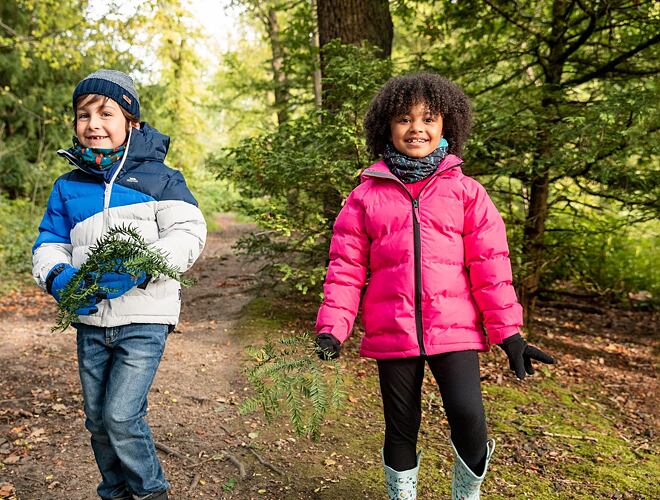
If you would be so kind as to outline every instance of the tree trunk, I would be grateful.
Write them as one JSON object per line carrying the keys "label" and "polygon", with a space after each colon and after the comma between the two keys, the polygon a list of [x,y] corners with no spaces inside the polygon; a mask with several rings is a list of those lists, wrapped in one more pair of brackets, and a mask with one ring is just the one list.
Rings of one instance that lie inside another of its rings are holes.
{"label": "tree trunk", "polygon": [[[393,25],[388,0],[317,0],[317,14],[320,50],[321,73],[325,74],[325,66],[324,47],[333,40],[337,39],[344,44],[362,45],[363,41],[380,49],[380,56],[384,59],[389,58],[391,54],[393,33]],[[342,200],[341,194],[335,189],[327,189],[323,194],[323,214],[327,221],[330,228],[340,209]],[[337,109],[338,105],[327,98],[329,87],[327,83],[322,83],[322,106],[327,110]]]}
{"label": "tree trunk", "polygon": [[393,27],[388,0],[318,0],[317,6],[320,46],[323,47],[332,40],[339,39],[342,43],[360,45],[364,40],[380,48],[383,58],[388,58],[391,54]]}
{"label": "tree trunk", "polygon": [[[316,108],[321,110],[322,104],[322,89],[320,60],[315,60],[314,64],[313,79],[313,86]],[[320,44],[318,22],[317,22],[311,35],[310,39],[310,43],[313,48],[315,53],[319,53]],[[311,0],[311,4],[312,12],[318,12],[316,0]]]}
{"label": "tree trunk", "polygon": [[[343,44],[361,45],[365,42],[380,49],[380,57],[384,59],[389,58],[391,53],[393,34],[393,25],[388,0],[317,0],[317,13],[320,49],[321,74],[325,74],[326,57],[324,47],[333,40],[337,39]],[[323,83],[323,108],[331,110],[337,106],[328,97],[329,84]]]}
{"label": "tree trunk", "polygon": [[280,36],[280,28],[276,11],[273,7],[269,7],[267,16],[268,22],[267,29],[272,51],[271,67],[273,73],[273,77],[275,104],[279,124],[286,122],[288,115],[288,93],[286,75],[282,69],[284,54]]}
{"label": "tree trunk", "polygon": [[545,227],[548,216],[548,203],[550,187],[550,172],[551,164],[550,157],[553,152],[553,138],[551,133],[553,125],[559,120],[558,107],[564,97],[559,87],[564,69],[566,42],[563,36],[572,6],[571,2],[564,0],[555,0],[553,7],[553,22],[549,39],[547,56],[540,55],[540,64],[544,69],[545,79],[541,105],[545,119],[545,127],[541,131],[536,156],[540,168],[535,170],[531,177],[529,185],[529,206],[524,225],[523,253],[526,261],[525,277],[521,289],[521,304],[524,310],[526,324],[531,327],[531,320],[545,260],[545,248],[544,239]]}
{"label": "tree trunk", "polygon": [[544,242],[545,225],[548,213],[549,175],[549,170],[545,169],[541,174],[534,177],[531,182],[529,193],[530,200],[524,228],[523,252],[527,261],[526,274],[521,287],[521,302],[525,315],[526,325],[532,316],[540,281],[545,249]]}

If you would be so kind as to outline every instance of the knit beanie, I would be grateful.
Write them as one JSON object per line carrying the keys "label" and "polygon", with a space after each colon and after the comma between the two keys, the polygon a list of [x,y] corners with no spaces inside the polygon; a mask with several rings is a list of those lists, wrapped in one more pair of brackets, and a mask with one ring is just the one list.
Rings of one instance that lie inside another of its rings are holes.
{"label": "knit beanie", "polygon": [[81,95],[90,94],[95,94],[105,96],[110,98],[135,117],[139,119],[140,115],[140,106],[137,92],[132,78],[128,75],[122,72],[114,70],[102,69],[89,75],[78,83],[73,93],[72,99],[74,112],[76,108],[76,101]]}

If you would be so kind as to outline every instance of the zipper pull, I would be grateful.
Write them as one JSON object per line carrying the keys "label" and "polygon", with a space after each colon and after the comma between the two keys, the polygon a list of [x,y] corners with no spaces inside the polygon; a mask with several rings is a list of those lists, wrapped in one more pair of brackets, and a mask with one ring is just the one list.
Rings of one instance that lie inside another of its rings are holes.
{"label": "zipper pull", "polygon": [[418,224],[420,223],[420,219],[421,219],[419,212],[419,204],[418,199],[413,199],[412,203],[414,216]]}

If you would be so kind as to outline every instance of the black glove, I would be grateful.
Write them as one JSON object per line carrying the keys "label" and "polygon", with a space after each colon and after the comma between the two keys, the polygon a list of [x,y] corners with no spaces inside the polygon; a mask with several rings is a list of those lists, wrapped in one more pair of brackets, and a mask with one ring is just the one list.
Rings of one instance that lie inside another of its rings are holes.
{"label": "black glove", "polygon": [[519,333],[505,339],[502,344],[498,344],[504,351],[509,359],[509,367],[515,372],[518,379],[524,379],[527,374],[531,375],[535,372],[532,366],[532,359],[548,364],[555,364],[554,358],[536,347],[528,345]]}
{"label": "black glove", "polygon": [[315,341],[317,348],[317,354],[321,360],[335,359],[340,356],[341,345],[337,338],[328,333],[323,333],[316,336]]}

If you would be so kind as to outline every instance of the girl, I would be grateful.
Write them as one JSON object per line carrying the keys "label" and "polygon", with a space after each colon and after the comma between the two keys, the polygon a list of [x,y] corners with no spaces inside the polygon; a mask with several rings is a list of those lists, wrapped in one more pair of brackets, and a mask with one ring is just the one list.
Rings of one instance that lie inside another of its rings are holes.
{"label": "girl", "polygon": [[455,455],[452,485],[453,498],[479,499],[480,486],[496,444],[488,439],[480,386],[478,351],[487,351],[493,343],[503,347],[519,379],[532,372],[531,359],[553,364],[552,357],[526,344],[521,336],[522,310],[514,293],[504,223],[484,188],[475,180],[462,174],[460,155],[471,126],[471,110],[468,98],[455,84],[437,75],[422,73],[390,79],[374,98],[364,120],[368,146],[372,154],[383,158],[362,172],[361,184],[351,192],[335,223],[323,301],[318,313],[315,338],[323,356],[336,357],[351,330],[359,306],[361,290],[370,274],[361,312],[365,331],[360,355],[377,359],[386,428],[382,456],[389,499],[415,498],[420,454],[416,452],[417,436],[421,420],[421,392],[425,363],[429,365],[439,387],[451,432],[451,442]]}
{"label": "girl", "polygon": [[[140,120],[140,103],[132,79],[120,71],[100,70],[82,80],[73,91],[74,129],[73,148],[57,151],[76,168],[55,181],[33,250],[33,274],[36,281],[59,301],[64,288],[86,259],[89,248],[113,225],[132,225],[155,248],[167,256],[169,262],[183,272],[190,267],[202,251],[206,236],[205,221],[180,172],[169,168],[163,163],[170,139]],[[77,350],[87,428],[91,434],[91,444],[102,478],[96,492],[103,499],[167,499],[168,485],[157,457],[150,429],[144,419],[147,411],[147,396],[163,353],[166,339],[178,321],[180,306],[180,287],[177,281],[162,277],[136,276],[123,272],[119,261],[116,271],[102,275],[98,284],[110,291],[78,309]]]}

